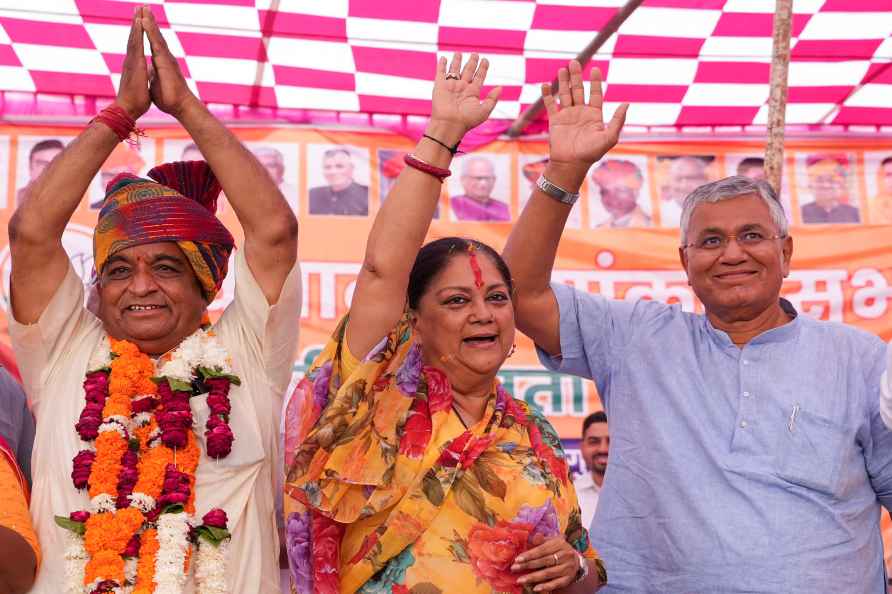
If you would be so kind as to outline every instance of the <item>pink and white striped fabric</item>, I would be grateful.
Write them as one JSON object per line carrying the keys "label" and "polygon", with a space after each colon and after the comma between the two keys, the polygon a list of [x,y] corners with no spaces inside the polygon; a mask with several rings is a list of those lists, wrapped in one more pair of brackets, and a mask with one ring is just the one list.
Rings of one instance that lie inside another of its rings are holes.
{"label": "pink and white striped fabric", "polygon": [[[623,0],[170,0],[151,3],[171,47],[195,89],[206,102],[280,110],[312,110],[425,115],[429,108],[430,79],[438,55],[454,51],[480,51],[492,60],[489,82],[505,86],[495,117],[511,120],[538,97],[539,83],[552,79],[557,68],[578,52],[617,11]],[[766,123],[774,0],[645,0],[588,66],[597,65],[605,75],[607,111],[624,101],[632,102],[628,123],[640,126],[746,126]],[[892,0],[795,0],[787,123],[807,125],[892,125]],[[0,91],[112,98],[120,70],[134,2],[115,0],[0,0]]]}

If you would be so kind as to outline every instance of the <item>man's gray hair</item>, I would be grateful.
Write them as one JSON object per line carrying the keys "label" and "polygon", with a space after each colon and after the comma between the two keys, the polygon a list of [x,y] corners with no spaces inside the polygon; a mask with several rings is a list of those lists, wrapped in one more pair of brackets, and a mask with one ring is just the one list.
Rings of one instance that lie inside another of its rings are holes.
{"label": "man's gray hair", "polygon": [[776,193],[768,182],[761,180],[755,180],[744,176],[736,175],[700,186],[685,198],[680,221],[681,233],[681,244],[685,246],[688,242],[687,234],[694,209],[701,203],[714,203],[747,195],[757,195],[767,204],[772,221],[777,228],[779,235],[784,236],[788,235],[788,223],[785,213]]}
{"label": "man's gray hair", "polygon": [[331,148],[324,151],[322,157],[324,159],[328,159],[335,156],[339,154],[343,154],[352,160],[352,155],[349,149],[345,147],[341,146],[336,146],[338,147]]}
{"label": "man's gray hair", "polygon": [[284,155],[277,149],[270,146],[261,146],[254,149],[255,156],[259,158],[268,156],[273,158],[280,166],[284,166]]}

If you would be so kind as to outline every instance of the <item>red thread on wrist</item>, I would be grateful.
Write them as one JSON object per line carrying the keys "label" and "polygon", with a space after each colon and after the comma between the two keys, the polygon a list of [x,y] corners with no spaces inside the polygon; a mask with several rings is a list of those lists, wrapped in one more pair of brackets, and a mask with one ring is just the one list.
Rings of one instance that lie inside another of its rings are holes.
{"label": "red thread on wrist", "polygon": [[448,169],[437,167],[417,158],[414,154],[408,153],[404,157],[404,162],[409,166],[424,173],[426,173],[436,178],[441,182],[451,175],[451,171]]}
{"label": "red thread on wrist", "polygon": [[[105,108],[90,121],[90,124],[97,122],[104,124],[109,128],[118,136],[121,141],[125,141],[132,145],[139,146],[139,138],[145,136],[145,131],[136,127],[136,122],[123,108],[116,104],[111,104]],[[135,137],[131,139],[131,134]]]}

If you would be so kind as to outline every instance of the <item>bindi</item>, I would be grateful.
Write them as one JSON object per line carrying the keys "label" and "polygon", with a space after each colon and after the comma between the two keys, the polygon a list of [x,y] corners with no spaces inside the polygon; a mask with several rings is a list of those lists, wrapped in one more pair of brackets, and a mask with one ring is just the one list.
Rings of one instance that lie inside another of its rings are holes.
{"label": "bindi", "polygon": [[475,287],[480,288],[484,285],[483,280],[482,271],[477,258],[477,247],[471,243],[468,248],[469,260],[470,266],[474,277]]}

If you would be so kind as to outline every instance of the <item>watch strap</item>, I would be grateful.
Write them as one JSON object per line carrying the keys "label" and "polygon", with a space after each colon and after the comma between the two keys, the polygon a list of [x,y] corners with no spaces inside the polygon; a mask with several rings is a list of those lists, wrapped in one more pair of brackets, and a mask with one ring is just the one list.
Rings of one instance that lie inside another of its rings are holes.
{"label": "watch strap", "polygon": [[537,187],[544,193],[562,203],[569,205],[573,205],[579,198],[579,193],[575,193],[569,192],[547,180],[544,175],[540,175],[536,182]]}

